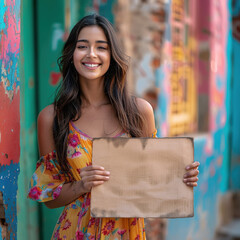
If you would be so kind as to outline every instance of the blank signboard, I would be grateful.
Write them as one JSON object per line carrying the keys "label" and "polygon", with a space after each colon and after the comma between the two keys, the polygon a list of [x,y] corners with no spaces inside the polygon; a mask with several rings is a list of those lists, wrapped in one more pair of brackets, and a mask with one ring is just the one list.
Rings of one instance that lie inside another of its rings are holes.
{"label": "blank signboard", "polygon": [[168,218],[189,217],[193,217],[193,189],[185,185],[182,181],[186,165],[191,164],[194,158],[194,146],[192,138],[181,138],[101,138],[93,139],[93,151],[92,160],[93,164],[102,166],[111,173],[109,181],[92,189],[91,198],[91,215],[94,217],[121,217],[125,218],[136,217],[141,217],[145,218],[152,217],[164,217]]}

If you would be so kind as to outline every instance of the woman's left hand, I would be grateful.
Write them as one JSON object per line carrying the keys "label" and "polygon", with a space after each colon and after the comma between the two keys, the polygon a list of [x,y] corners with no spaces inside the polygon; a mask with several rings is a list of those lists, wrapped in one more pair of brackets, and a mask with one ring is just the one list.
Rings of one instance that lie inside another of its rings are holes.
{"label": "woman's left hand", "polygon": [[198,170],[198,166],[201,164],[198,162],[193,162],[193,163],[189,165],[184,168],[188,171],[184,174],[183,178],[183,182],[188,186],[192,187],[196,187],[197,185],[199,171]]}

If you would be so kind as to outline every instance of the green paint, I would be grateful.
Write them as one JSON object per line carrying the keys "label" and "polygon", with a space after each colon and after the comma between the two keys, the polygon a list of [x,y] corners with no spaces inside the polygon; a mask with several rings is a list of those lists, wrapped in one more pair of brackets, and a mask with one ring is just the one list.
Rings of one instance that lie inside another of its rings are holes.
{"label": "green paint", "polygon": [[[50,1],[46,0],[37,1],[36,11],[37,10],[37,52],[37,63],[38,96],[37,96],[39,105],[38,108],[38,113],[45,107],[53,102],[57,85],[51,85],[51,80],[50,76],[52,72],[59,72],[57,61],[58,57],[60,57],[63,45],[63,37],[65,29],[65,21],[64,17],[65,11],[65,6],[64,1],[54,0]],[[40,214],[41,220],[40,224],[41,228],[41,235],[43,240],[47,240],[50,239],[56,223],[59,216],[62,210],[61,208],[57,209],[48,209],[44,204],[40,204]]]}
{"label": "green paint", "polygon": [[99,14],[105,17],[112,23],[114,23],[114,13],[113,15],[114,6],[117,1],[115,0],[109,0],[104,3],[101,3],[99,7]]}
{"label": "green paint", "polygon": [[94,12],[93,7],[93,1],[91,0],[86,0],[82,1],[76,0],[71,0],[70,4],[71,20],[71,28],[73,28],[76,23],[82,18],[85,16]]}
{"label": "green paint", "polygon": [[34,28],[33,24],[34,20],[33,11],[33,6],[32,1],[24,0],[21,3],[21,49],[20,56],[21,60],[20,77],[20,111],[21,121],[20,144],[21,149],[20,160],[20,174],[18,180],[17,211],[17,225],[18,229],[17,234],[17,239],[32,240],[30,239],[38,240],[39,233],[38,210],[39,205],[35,202],[27,199],[27,196],[29,181],[35,169],[38,156],[36,134],[36,108],[35,101],[36,97],[34,59],[34,34],[33,30]]}
{"label": "green paint", "polygon": [[51,85],[51,78],[50,76],[52,72],[59,72],[57,61],[58,57],[60,57],[63,45],[64,25],[64,1],[52,0],[53,1],[43,0],[41,1],[37,1],[37,51],[37,59],[38,67],[37,71],[38,75],[38,87],[39,111],[48,105],[53,102],[55,90],[57,86]]}

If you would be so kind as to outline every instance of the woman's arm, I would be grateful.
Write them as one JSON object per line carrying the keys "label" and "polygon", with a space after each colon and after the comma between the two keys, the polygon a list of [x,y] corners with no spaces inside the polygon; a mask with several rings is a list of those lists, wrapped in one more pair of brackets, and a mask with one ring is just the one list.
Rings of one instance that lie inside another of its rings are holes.
{"label": "woman's arm", "polygon": [[92,187],[94,187],[102,184],[106,181],[110,179],[109,178],[110,173],[104,170],[104,168],[99,166],[95,166],[91,165],[81,169],[81,174],[80,172],[81,179],[80,181],[76,181],[64,184],[61,191],[59,196],[55,199],[44,203],[49,208],[56,208],[64,206],[72,202],[84,194],[91,191]]}
{"label": "woman's arm", "polygon": [[[63,186],[59,196],[55,199],[44,203],[48,208],[56,208],[64,206],[72,202],[81,196],[81,195],[91,191],[91,188],[101,184],[108,180],[110,173],[104,170],[104,168],[100,166],[87,166],[89,167],[82,168],[80,173],[81,179],[80,181],[76,181],[69,183],[65,183]],[[40,113],[38,117],[38,138],[39,152],[41,156],[45,155],[55,150],[55,147],[53,135],[53,131],[54,109],[53,105],[50,105],[43,109]]]}

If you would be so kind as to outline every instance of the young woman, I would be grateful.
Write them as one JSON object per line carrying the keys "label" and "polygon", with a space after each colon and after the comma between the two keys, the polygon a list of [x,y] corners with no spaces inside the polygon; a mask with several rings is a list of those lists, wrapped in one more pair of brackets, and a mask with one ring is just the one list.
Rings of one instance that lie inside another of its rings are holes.
{"label": "young woman", "polygon": [[[99,137],[155,137],[156,133],[153,112],[151,105],[143,99],[131,97],[128,93],[126,87],[126,76],[128,65],[125,56],[121,50],[114,30],[109,22],[103,17],[94,14],[85,17],[76,24],[64,46],[62,57],[58,60],[63,79],[54,103],[41,111],[38,118],[38,137],[39,149],[41,157],[37,164],[37,168],[31,180],[31,186],[28,197],[44,203],[49,208],[65,207],[56,225],[52,239],[124,239],[128,240],[145,239],[144,220],[140,218],[119,219],[103,218],[90,218],[90,207],[91,189],[96,186],[102,184],[111,177],[109,172],[101,166],[95,166],[91,164],[92,138]],[[187,171],[183,180],[190,187],[197,186],[198,163],[196,162],[186,167]]]}

